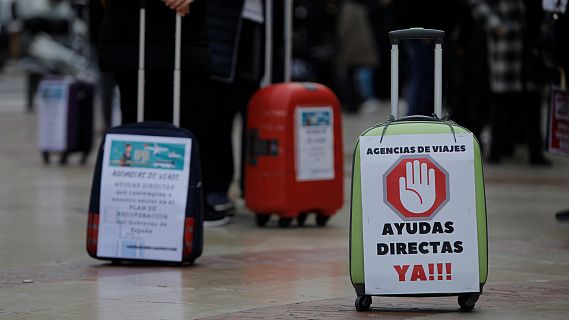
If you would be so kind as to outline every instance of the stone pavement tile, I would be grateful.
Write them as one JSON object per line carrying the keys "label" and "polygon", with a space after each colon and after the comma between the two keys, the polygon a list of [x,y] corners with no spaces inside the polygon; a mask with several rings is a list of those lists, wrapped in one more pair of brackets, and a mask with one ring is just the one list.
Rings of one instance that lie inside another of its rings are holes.
{"label": "stone pavement tile", "polygon": [[538,283],[488,285],[473,312],[467,313],[460,311],[455,297],[418,298],[398,297],[373,297],[373,302],[371,310],[367,312],[355,312],[354,302],[355,296],[342,298],[317,300],[279,306],[260,308],[218,316],[203,318],[208,320],[231,319],[251,320],[260,319],[271,319],[275,320],[286,319],[382,319],[390,320],[423,318],[452,319],[567,319],[567,312],[552,310],[548,308],[539,312],[540,306],[556,306],[564,305],[569,294],[569,280]]}

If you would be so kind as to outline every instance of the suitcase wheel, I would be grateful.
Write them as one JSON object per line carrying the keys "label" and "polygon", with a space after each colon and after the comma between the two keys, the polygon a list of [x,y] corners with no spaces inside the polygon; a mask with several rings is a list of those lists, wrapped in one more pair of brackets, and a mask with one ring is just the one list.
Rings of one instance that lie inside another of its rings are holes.
{"label": "suitcase wheel", "polygon": [[263,227],[266,226],[266,225],[270,219],[270,214],[256,214],[256,222],[259,227]]}
{"label": "suitcase wheel", "polygon": [[325,215],[318,214],[316,218],[316,220],[317,226],[321,227],[325,226],[330,218],[329,216],[325,216]]}
{"label": "suitcase wheel", "polygon": [[82,153],[80,161],[80,165],[86,165],[88,159],[89,153],[90,152],[86,152]]}
{"label": "suitcase wheel", "polygon": [[47,165],[50,163],[50,153],[48,152],[42,152],[42,159],[44,164]]}
{"label": "suitcase wheel", "polygon": [[458,296],[458,303],[461,309],[461,311],[469,312],[469,311],[473,310],[474,307],[480,296],[480,294],[478,293],[470,293],[472,294],[467,294]]}
{"label": "suitcase wheel", "polygon": [[59,164],[62,165],[67,165],[67,162],[69,154],[68,152],[63,152],[61,155],[60,161]]}
{"label": "suitcase wheel", "polygon": [[372,303],[372,299],[371,296],[367,295],[360,295],[359,297],[358,295],[355,301],[355,306],[356,310],[360,312],[369,310]]}
{"label": "suitcase wheel", "polygon": [[301,227],[305,225],[306,220],[308,216],[308,214],[307,212],[303,212],[298,215],[297,220],[298,226]]}
{"label": "suitcase wheel", "polygon": [[293,219],[293,218],[284,217],[280,217],[278,223],[279,227],[284,228],[288,228],[290,225]]}

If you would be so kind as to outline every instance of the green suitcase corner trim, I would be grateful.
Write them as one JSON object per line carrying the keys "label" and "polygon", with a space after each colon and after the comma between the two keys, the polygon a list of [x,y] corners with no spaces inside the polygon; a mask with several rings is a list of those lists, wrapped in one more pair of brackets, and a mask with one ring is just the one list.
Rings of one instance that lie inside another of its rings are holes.
{"label": "green suitcase corner trim", "polygon": [[[350,243],[350,275],[353,284],[365,284],[364,267],[363,236],[361,192],[360,157],[359,140],[355,147],[353,160],[351,218]],[[475,139],[474,141],[475,177],[478,247],[480,271],[479,276],[481,285],[486,282],[488,274],[488,252],[486,206],[484,180],[481,152],[479,142]],[[384,135],[423,134],[438,134],[451,132],[447,124],[432,125],[434,123],[417,122],[399,122],[390,124]],[[363,133],[362,136],[379,136],[383,134],[384,126],[380,125],[369,130]],[[454,133],[467,133],[469,131],[462,127],[453,124]],[[412,127],[402,124],[409,124],[412,123]]]}

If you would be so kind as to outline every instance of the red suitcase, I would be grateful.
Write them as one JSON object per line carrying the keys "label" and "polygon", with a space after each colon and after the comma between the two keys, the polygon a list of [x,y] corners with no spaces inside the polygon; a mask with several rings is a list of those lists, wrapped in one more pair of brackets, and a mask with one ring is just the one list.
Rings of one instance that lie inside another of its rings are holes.
{"label": "red suitcase", "polygon": [[[293,219],[297,218],[299,226],[303,226],[308,213],[316,213],[317,226],[324,226],[328,220],[343,204],[343,157],[340,104],[337,98],[331,90],[321,84],[309,83],[294,83],[286,82],[290,77],[290,60],[291,55],[290,36],[292,27],[290,2],[286,1],[285,56],[285,83],[271,85],[260,90],[251,99],[248,110],[247,131],[247,160],[245,170],[245,199],[247,207],[255,212],[258,226],[265,226],[273,213],[279,216],[279,226],[288,227]],[[268,58],[267,65],[271,65],[270,59],[271,51],[266,49]],[[270,79],[270,70],[264,79]],[[267,16],[267,25],[271,24]]]}

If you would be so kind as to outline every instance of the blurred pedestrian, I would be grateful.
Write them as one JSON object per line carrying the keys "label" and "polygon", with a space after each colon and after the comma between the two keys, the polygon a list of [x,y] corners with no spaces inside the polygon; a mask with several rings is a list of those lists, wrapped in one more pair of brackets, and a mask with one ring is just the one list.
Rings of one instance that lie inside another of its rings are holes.
{"label": "blurred pedestrian", "polygon": [[[566,77],[569,73],[569,40],[569,17],[567,12],[568,0],[555,0],[548,3],[544,0],[544,16],[545,18],[543,39],[546,50],[547,61],[550,66],[560,68]],[[556,218],[561,221],[569,221],[569,208],[556,213]]]}
{"label": "blurred pedestrian", "polygon": [[[113,123],[113,107],[115,99],[115,94],[116,82],[112,72],[99,72],[99,88],[103,120],[105,130],[111,127]],[[100,40],[100,31],[104,9],[101,0],[89,0],[89,29],[91,45],[95,48],[97,48]]]}
{"label": "blurred pedestrian", "polygon": [[489,82],[488,57],[485,31],[474,19],[468,0],[459,0],[457,11],[457,23],[454,35],[450,35],[447,44],[451,41],[452,45],[447,55],[451,61],[450,65],[454,66],[449,72],[447,103],[450,108],[451,119],[461,125],[471,130],[478,140],[481,141],[481,134],[484,128],[488,124],[490,108],[490,93]]}
{"label": "blurred pedestrian", "polygon": [[[339,4],[340,0],[322,0],[318,1],[310,0],[294,0],[293,30],[293,45],[292,81],[309,82],[318,82],[334,89],[335,91],[336,79],[336,74],[335,70],[336,62],[336,34],[339,11]],[[282,69],[282,62],[277,68]]]}
{"label": "blurred pedestrian", "polygon": [[[543,63],[537,47],[537,41],[541,8],[535,6],[535,1],[511,0],[470,0],[474,16],[485,29],[488,47],[488,53],[490,77],[490,86],[492,97],[491,140],[489,162],[497,164],[505,157],[513,154],[515,139],[523,139],[529,150],[529,160],[531,165],[542,166],[550,165],[549,161],[543,156],[543,146],[541,132],[541,114],[542,88],[539,77],[543,74]],[[517,132],[516,119],[518,114],[523,122],[525,129],[523,133],[524,137],[515,136]]]}
{"label": "blurred pedestrian", "polygon": [[[211,109],[208,101],[209,97],[210,56],[208,46],[206,23],[206,0],[136,0],[132,1],[116,0],[105,0],[106,4],[100,35],[99,60],[102,71],[113,72],[119,88],[122,119],[123,124],[133,123],[137,121],[137,87],[139,47],[139,9],[142,2],[146,3],[146,35],[145,120],[172,122],[172,108],[167,107],[173,105],[173,85],[175,18],[176,13],[182,15],[181,106],[180,125],[194,134],[200,145],[202,163],[204,191],[208,193],[210,182],[216,174],[214,167],[210,165],[216,148],[207,137],[213,131]],[[204,217],[205,224],[227,220],[225,216],[206,210]]]}
{"label": "blurred pedestrian", "polygon": [[[45,33],[58,43],[62,44],[66,44],[69,36],[71,22],[74,16],[70,1],[62,0],[17,0],[15,8],[15,17],[22,22],[23,27],[22,38],[22,47],[25,54],[29,55],[28,49],[34,38],[41,33]],[[34,105],[34,100],[37,88],[43,77],[44,73],[51,71],[40,63],[39,65],[29,69],[27,73],[27,111],[32,112]]]}
{"label": "blurred pedestrian", "polygon": [[394,0],[370,0],[370,17],[372,28],[374,34],[376,45],[378,49],[378,64],[375,69],[374,74],[374,96],[381,100],[389,100],[390,96],[390,52],[391,44],[387,36],[388,32],[397,29],[394,25]]}
{"label": "blurred pedestrian", "polygon": [[378,54],[369,17],[368,6],[368,0],[346,0],[341,7],[338,22],[338,46],[339,50],[338,61],[340,88],[339,87],[340,99],[342,102],[343,110],[349,113],[356,113],[360,110],[362,103],[373,104],[375,100],[373,84],[373,71],[378,62]]}
{"label": "blurred pedestrian", "polygon": [[[432,115],[434,108],[434,44],[427,40],[407,40],[402,44],[409,63],[406,77],[407,81],[405,95],[408,108],[407,115]],[[405,29],[415,27],[443,30],[447,38],[452,35],[456,21],[457,11],[457,0],[437,1],[411,0],[394,0],[395,23],[396,29]],[[448,65],[445,54],[443,66],[443,73],[454,67]],[[446,48],[448,40],[444,40]]]}
{"label": "blurred pedestrian", "polygon": [[[216,157],[211,159],[210,164],[217,174],[210,181],[210,189],[206,196],[206,209],[224,216],[233,215],[235,210],[233,201],[228,194],[230,186],[233,181],[235,164],[234,160],[232,136],[233,130],[233,122],[237,113],[241,115],[243,127],[246,127],[247,109],[249,100],[259,87],[263,70],[264,8],[264,0],[208,0],[207,22],[212,56],[211,107],[216,113],[216,129],[212,131],[210,139],[215,145],[217,150]],[[241,164],[243,169],[244,157],[244,141],[242,133]],[[243,180],[243,170],[240,176]]]}

